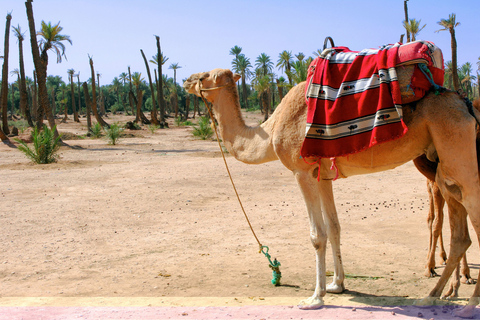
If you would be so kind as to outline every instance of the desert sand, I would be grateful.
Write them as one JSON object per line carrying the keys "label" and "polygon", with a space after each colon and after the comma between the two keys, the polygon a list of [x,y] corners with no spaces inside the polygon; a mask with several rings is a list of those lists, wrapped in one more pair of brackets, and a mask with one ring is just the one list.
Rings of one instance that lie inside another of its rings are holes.
{"label": "desert sand", "polygon": [[[191,127],[176,127],[172,120],[169,128],[150,132],[145,125],[142,130],[132,131],[116,145],[109,145],[105,139],[86,139],[64,140],[71,147],[61,147],[57,164],[34,165],[19,150],[0,145],[0,207],[0,305],[133,305],[207,305],[294,304],[312,294],[315,286],[315,256],[309,237],[309,226],[304,203],[292,174],[278,161],[260,165],[243,164],[227,154],[227,160],[245,209],[262,244],[270,247],[270,254],[281,262],[282,286],[271,285],[271,272],[266,258],[258,252],[258,246],[246,222],[231,185],[216,141],[194,139]],[[327,294],[326,303],[332,305],[409,305],[416,299],[426,296],[436,283],[437,278],[425,278],[424,273],[428,243],[426,219],[429,207],[425,180],[411,162],[390,171],[334,181],[335,198],[342,228],[342,254],[347,275],[346,292],[340,295]],[[68,137],[86,134],[86,122],[83,117],[80,124],[69,121],[57,126]],[[478,242],[474,238],[468,253],[473,278],[477,278],[479,262]],[[458,303],[463,304],[473,291],[473,285],[461,285]],[[248,124],[258,124],[263,115],[248,112],[245,116]],[[134,117],[109,115],[107,122],[126,122]],[[443,233],[448,246],[449,239],[447,218]],[[331,255],[327,255],[327,271],[333,271]],[[441,274],[443,268],[438,264],[437,273]]]}

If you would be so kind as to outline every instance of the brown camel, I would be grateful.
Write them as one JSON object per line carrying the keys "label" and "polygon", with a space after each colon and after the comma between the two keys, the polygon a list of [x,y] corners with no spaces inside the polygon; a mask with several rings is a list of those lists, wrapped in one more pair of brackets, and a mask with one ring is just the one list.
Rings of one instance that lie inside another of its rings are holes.
{"label": "brown camel", "polygon": [[[427,160],[425,154],[413,160],[416,167],[427,179],[427,189],[429,196],[429,212],[427,218],[427,222],[429,233],[429,243],[425,276],[430,277],[434,277],[439,275],[435,272],[435,256],[437,241],[438,241],[440,250],[439,255],[442,264],[447,262],[447,255],[444,247],[443,240],[442,231],[444,216],[443,210],[445,201],[435,180],[436,171],[438,163]],[[452,280],[450,287],[444,297],[457,297],[460,283],[473,284],[476,282],[470,277],[470,271],[465,254],[462,258],[460,265],[459,264],[461,279],[458,278],[457,272]],[[477,152],[479,143],[477,139]]]}
{"label": "brown camel", "polygon": [[[241,115],[238,93],[235,85],[240,76],[226,69],[215,69],[210,72],[194,74],[185,81],[184,87],[190,93],[205,97],[212,104],[219,126],[219,131],[226,148],[237,160],[250,164],[258,164],[279,159],[294,175],[304,197],[310,222],[310,235],[316,254],[316,286],[313,296],[301,302],[300,307],[306,309],[320,308],[323,304],[323,297],[327,292],[325,263],[327,236],[332,246],[335,267],[333,281],[328,287],[328,291],[341,293],[344,289],[344,272],[341,260],[340,243],[340,228],[332,190],[332,181],[338,173],[340,178],[388,170],[412,160],[425,153],[431,158],[436,154],[440,160],[436,175],[436,181],[446,200],[455,208],[450,216],[452,231],[450,255],[443,273],[428,297],[421,300],[420,304],[429,304],[441,295],[447,281],[471,242],[467,230],[467,213],[477,234],[480,234],[480,184],[476,165],[475,136],[476,120],[469,112],[464,102],[457,94],[449,92],[439,95],[429,94],[413,106],[407,105],[403,108],[404,121],[410,130],[401,138],[376,145],[364,151],[345,157],[336,158],[336,170],[331,170],[332,160],[324,158],[311,166],[299,156],[306,128],[307,106],[305,100],[305,82],[299,84],[291,89],[267,121],[256,127],[247,127]],[[480,287],[478,282],[473,295],[463,314],[472,314],[479,301]]]}

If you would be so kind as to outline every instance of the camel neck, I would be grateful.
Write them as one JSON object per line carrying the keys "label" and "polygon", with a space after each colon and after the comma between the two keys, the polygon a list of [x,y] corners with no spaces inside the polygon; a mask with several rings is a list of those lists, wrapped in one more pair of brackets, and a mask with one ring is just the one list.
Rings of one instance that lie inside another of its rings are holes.
{"label": "camel neck", "polygon": [[219,132],[226,148],[237,160],[250,164],[258,164],[266,162],[273,161],[278,159],[273,149],[271,138],[273,121],[268,121],[259,126],[253,127],[247,126],[242,116],[236,88],[232,89],[226,88],[219,93],[217,98],[214,103],[214,110],[216,118],[219,124]]}

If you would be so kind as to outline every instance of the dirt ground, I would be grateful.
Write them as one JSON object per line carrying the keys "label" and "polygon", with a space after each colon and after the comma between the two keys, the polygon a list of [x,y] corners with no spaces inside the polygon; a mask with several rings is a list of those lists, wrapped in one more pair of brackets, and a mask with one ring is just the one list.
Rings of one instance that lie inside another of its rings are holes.
{"label": "dirt ground", "polygon": [[[304,202],[292,174],[278,161],[260,165],[245,165],[227,154],[227,160],[245,209],[260,240],[281,263],[282,286],[273,287],[267,259],[261,254],[244,218],[228,178],[216,140],[194,140],[191,127],[176,127],[172,122],[169,128],[152,133],[145,127],[112,147],[105,139],[64,140],[72,147],[61,147],[59,163],[47,165],[33,165],[19,150],[0,145],[0,226],[0,305],[12,304],[23,299],[45,299],[53,303],[74,298],[136,299],[142,297],[151,304],[169,303],[179,305],[204,299],[204,305],[215,304],[213,298],[221,298],[231,305],[286,298],[297,302],[313,293],[315,282],[315,260]],[[428,238],[426,222],[428,203],[425,180],[410,162],[392,171],[339,180],[334,183],[337,207],[342,228],[342,251],[345,268],[347,292],[341,295],[326,294],[328,304],[404,305],[428,294],[438,280],[424,277]],[[80,135],[86,133],[86,122],[83,118],[80,124],[71,121],[59,125],[59,131]],[[478,242],[474,239],[467,256],[475,279],[478,275],[479,259]],[[463,303],[473,290],[472,285],[461,285],[459,302]],[[249,113],[246,118],[248,124],[257,124],[262,115]],[[124,116],[109,116],[108,122],[133,120]],[[331,255],[328,250],[327,271],[333,271]],[[448,222],[444,229],[448,245]],[[436,270],[441,275],[442,265]]]}

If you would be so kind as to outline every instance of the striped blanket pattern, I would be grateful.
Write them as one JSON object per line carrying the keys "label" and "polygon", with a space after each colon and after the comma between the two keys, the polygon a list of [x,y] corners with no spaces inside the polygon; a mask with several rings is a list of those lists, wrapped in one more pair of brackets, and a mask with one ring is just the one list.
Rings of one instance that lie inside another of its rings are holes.
{"label": "striped blanket pattern", "polygon": [[351,51],[345,47],[337,47],[325,50],[322,54],[311,63],[307,80],[306,93],[306,99],[308,107],[306,135],[301,152],[303,158],[329,158],[343,156],[364,150],[379,143],[402,137],[408,130],[402,119],[401,94],[396,71],[399,44],[392,45],[384,46],[379,49],[367,49],[360,51]]}

